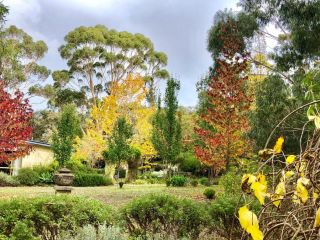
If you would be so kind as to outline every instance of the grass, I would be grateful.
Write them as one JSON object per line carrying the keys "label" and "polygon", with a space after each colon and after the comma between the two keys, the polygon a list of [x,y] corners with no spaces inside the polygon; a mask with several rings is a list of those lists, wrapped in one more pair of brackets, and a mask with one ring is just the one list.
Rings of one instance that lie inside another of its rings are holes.
{"label": "grass", "polygon": [[[192,187],[168,187],[163,184],[149,184],[141,185],[125,184],[121,190],[117,185],[102,187],[74,187],[72,194],[82,196],[93,198],[99,200],[116,208],[119,207],[136,198],[147,194],[156,193],[171,194],[183,198],[187,198],[199,201],[206,201],[203,193],[206,187],[202,186]],[[36,186],[32,187],[0,187],[0,199],[7,199],[19,197],[31,197],[54,195],[55,192],[52,186],[41,187]],[[218,193],[222,189],[218,186],[212,186]]]}

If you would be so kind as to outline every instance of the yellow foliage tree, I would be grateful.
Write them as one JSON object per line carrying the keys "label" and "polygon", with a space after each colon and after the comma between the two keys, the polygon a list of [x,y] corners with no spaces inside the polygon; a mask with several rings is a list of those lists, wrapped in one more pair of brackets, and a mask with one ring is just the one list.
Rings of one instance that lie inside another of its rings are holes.
{"label": "yellow foliage tree", "polygon": [[154,154],[155,151],[150,140],[150,136],[152,127],[150,119],[154,112],[154,107],[146,107],[146,97],[148,90],[145,86],[145,81],[139,76],[129,75],[123,82],[116,82],[111,85],[110,90],[111,94],[107,96],[96,106],[92,109],[90,118],[87,122],[87,129],[82,139],[78,139],[76,146],[76,151],[74,155],[75,159],[87,159],[91,162],[102,157],[101,152],[107,148],[106,140],[111,133],[115,122],[120,116],[124,116],[129,123],[133,124],[135,129],[132,141],[132,145],[139,149],[142,155]]}

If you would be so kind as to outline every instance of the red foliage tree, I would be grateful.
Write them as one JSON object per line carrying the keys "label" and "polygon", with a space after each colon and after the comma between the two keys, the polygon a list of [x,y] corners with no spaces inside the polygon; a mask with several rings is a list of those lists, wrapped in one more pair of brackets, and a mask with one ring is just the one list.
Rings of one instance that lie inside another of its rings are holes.
{"label": "red foliage tree", "polygon": [[220,38],[222,45],[220,55],[216,61],[212,79],[210,81],[207,93],[208,99],[208,108],[205,114],[199,115],[199,122],[202,122],[194,129],[199,138],[199,144],[195,145],[194,151],[196,156],[199,160],[212,168],[212,173],[215,174],[226,168],[228,164],[238,156],[242,155],[247,149],[248,145],[244,137],[244,133],[248,131],[249,125],[246,114],[250,106],[251,98],[245,93],[245,83],[247,79],[245,72],[247,68],[247,60],[248,54],[243,50],[243,39],[239,37],[237,29],[232,22],[228,21],[220,29],[221,33]]}
{"label": "red foliage tree", "polygon": [[30,148],[26,141],[31,139],[32,133],[32,129],[30,123],[32,116],[32,110],[28,100],[23,98],[23,92],[17,91],[11,95],[5,89],[5,85],[3,81],[0,81],[0,162],[7,162],[9,161],[25,155],[30,151]]}

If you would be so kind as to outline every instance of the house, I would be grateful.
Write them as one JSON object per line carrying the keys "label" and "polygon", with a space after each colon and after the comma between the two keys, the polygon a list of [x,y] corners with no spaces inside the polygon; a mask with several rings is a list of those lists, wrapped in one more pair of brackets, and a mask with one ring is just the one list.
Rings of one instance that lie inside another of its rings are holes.
{"label": "house", "polygon": [[31,146],[32,148],[29,154],[25,156],[12,161],[10,167],[7,167],[12,171],[10,171],[12,175],[17,175],[20,168],[33,167],[39,165],[47,165],[51,164],[54,160],[53,152],[51,147],[49,144],[41,142],[33,141],[27,141]]}

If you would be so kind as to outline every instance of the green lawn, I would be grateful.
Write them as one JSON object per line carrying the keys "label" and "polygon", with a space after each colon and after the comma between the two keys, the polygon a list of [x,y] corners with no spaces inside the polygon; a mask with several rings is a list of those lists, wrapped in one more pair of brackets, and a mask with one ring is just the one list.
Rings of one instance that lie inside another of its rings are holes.
{"label": "green lawn", "polygon": [[[135,185],[129,184],[125,184],[122,190],[116,185],[112,186],[100,187],[74,187],[72,194],[74,195],[78,195],[92,198],[97,199],[113,206],[114,207],[119,207],[133,199],[146,194],[152,193],[156,193],[171,194],[183,198],[187,198],[199,201],[206,201],[203,195],[203,192],[206,187],[202,186],[194,187],[167,187],[161,184]],[[51,185],[47,187],[0,187],[0,199],[8,199],[16,197],[29,197],[44,196],[53,195],[56,193]],[[218,186],[211,186],[218,192],[222,189]]]}

